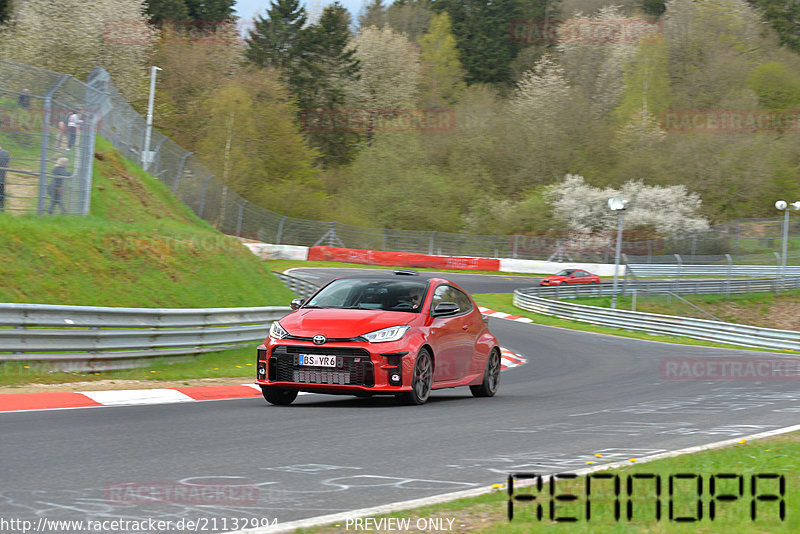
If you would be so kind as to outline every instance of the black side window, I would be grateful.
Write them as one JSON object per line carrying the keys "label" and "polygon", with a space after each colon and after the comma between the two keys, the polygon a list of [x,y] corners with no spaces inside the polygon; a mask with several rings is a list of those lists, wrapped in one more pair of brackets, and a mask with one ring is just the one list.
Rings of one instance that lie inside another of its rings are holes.
{"label": "black side window", "polygon": [[459,306],[459,313],[466,313],[472,310],[472,304],[469,298],[466,294],[459,290],[451,287],[450,289],[454,297],[455,301]]}
{"label": "black side window", "polygon": [[434,310],[437,304],[441,302],[455,302],[459,307],[459,313],[464,313],[469,312],[472,308],[472,304],[468,296],[461,291],[451,286],[441,285],[434,292],[431,309]]}

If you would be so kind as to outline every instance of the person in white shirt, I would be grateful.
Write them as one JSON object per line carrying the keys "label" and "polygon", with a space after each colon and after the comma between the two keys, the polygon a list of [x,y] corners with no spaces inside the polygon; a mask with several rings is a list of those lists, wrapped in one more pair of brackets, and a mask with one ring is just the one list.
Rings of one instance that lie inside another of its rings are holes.
{"label": "person in white shirt", "polygon": [[68,117],[67,121],[68,141],[68,145],[67,150],[71,150],[74,145],[76,140],[78,127],[84,122],[81,117],[81,116],[77,111],[73,111]]}

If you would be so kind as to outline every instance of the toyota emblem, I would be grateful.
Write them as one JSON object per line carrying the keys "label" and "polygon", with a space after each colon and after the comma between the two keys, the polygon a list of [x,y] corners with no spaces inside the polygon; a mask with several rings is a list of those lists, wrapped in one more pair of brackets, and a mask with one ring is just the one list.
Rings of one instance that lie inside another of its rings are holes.
{"label": "toyota emblem", "polygon": [[312,339],[314,344],[320,345],[324,344],[327,340],[325,336],[323,335],[315,335]]}

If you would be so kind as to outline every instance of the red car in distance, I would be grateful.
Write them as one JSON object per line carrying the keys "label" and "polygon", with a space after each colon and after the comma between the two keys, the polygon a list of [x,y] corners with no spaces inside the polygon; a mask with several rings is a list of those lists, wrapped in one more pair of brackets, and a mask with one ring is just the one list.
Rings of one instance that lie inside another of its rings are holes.
{"label": "red car in distance", "polygon": [[567,284],[599,284],[600,280],[599,276],[592,274],[587,271],[579,269],[565,269],[554,275],[543,278],[540,282],[539,286],[557,286]]}
{"label": "red car in distance", "polygon": [[257,350],[257,381],[267,402],[277,405],[290,405],[301,391],[362,396],[395,395],[402,404],[419,405],[428,401],[431,390],[468,386],[475,397],[493,397],[498,388],[501,365],[499,343],[488,327],[488,319],[482,315],[469,295],[456,284],[441,278],[424,279],[412,271],[396,271],[392,273],[343,277],[332,281],[306,300],[296,299],[291,303],[294,311],[272,324],[269,336]]}

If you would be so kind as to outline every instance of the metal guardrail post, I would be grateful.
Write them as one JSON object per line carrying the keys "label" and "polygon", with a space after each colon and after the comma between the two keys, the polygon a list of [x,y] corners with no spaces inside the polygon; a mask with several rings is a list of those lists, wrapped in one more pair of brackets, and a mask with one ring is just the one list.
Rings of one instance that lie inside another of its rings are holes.
{"label": "metal guardrail post", "polygon": [[204,213],[206,194],[207,187],[210,180],[214,177],[214,173],[204,179],[201,195],[200,205],[198,214],[202,218],[204,218]]}
{"label": "metal guardrail post", "polygon": [[283,231],[284,225],[287,218],[287,216],[283,216],[279,222],[276,234],[276,243],[274,243],[278,245],[282,243],[281,242]]}
{"label": "metal guardrail post", "polygon": [[241,238],[241,230],[243,218],[243,212],[244,208],[249,201],[245,200],[240,204],[238,204],[238,213],[237,217],[236,236]]}
{"label": "metal guardrail post", "polygon": [[434,243],[436,232],[437,231],[432,231],[430,234],[429,241],[428,254],[430,255],[434,255]]}
{"label": "metal guardrail post", "polygon": [[47,170],[47,166],[48,160],[47,155],[49,146],[50,128],[50,115],[51,111],[53,94],[72,76],[65,73],[51,88],[46,95],[44,99],[43,110],[42,134],[40,156],[39,185],[37,209],[38,215],[43,215],[45,210],[45,194],[48,185]]}
{"label": "metal guardrail post", "polygon": [[[776,258],[776,273],[781,270],[781,257],[777,252],[773,252]],[[778,288],[777,277],[774,282],[774,292],[776,296],[779,292]]]}
{"label": "metal guardrail post", "polygon": [[179,164],[176,174],[174,186],[172,190],[174,195],[177,192],[183,173],[183,170],[185,165],[186,159],[194,153],[192,152],[186,152],[181,158]]}
{"label": "metal guardrail post", "polygon": [[732,258],[730,254],[725,254],[728,266],[726,281],[726,289],[725,293],[726,295],[726,299],[730,299],[730,290],[732,270]]}

